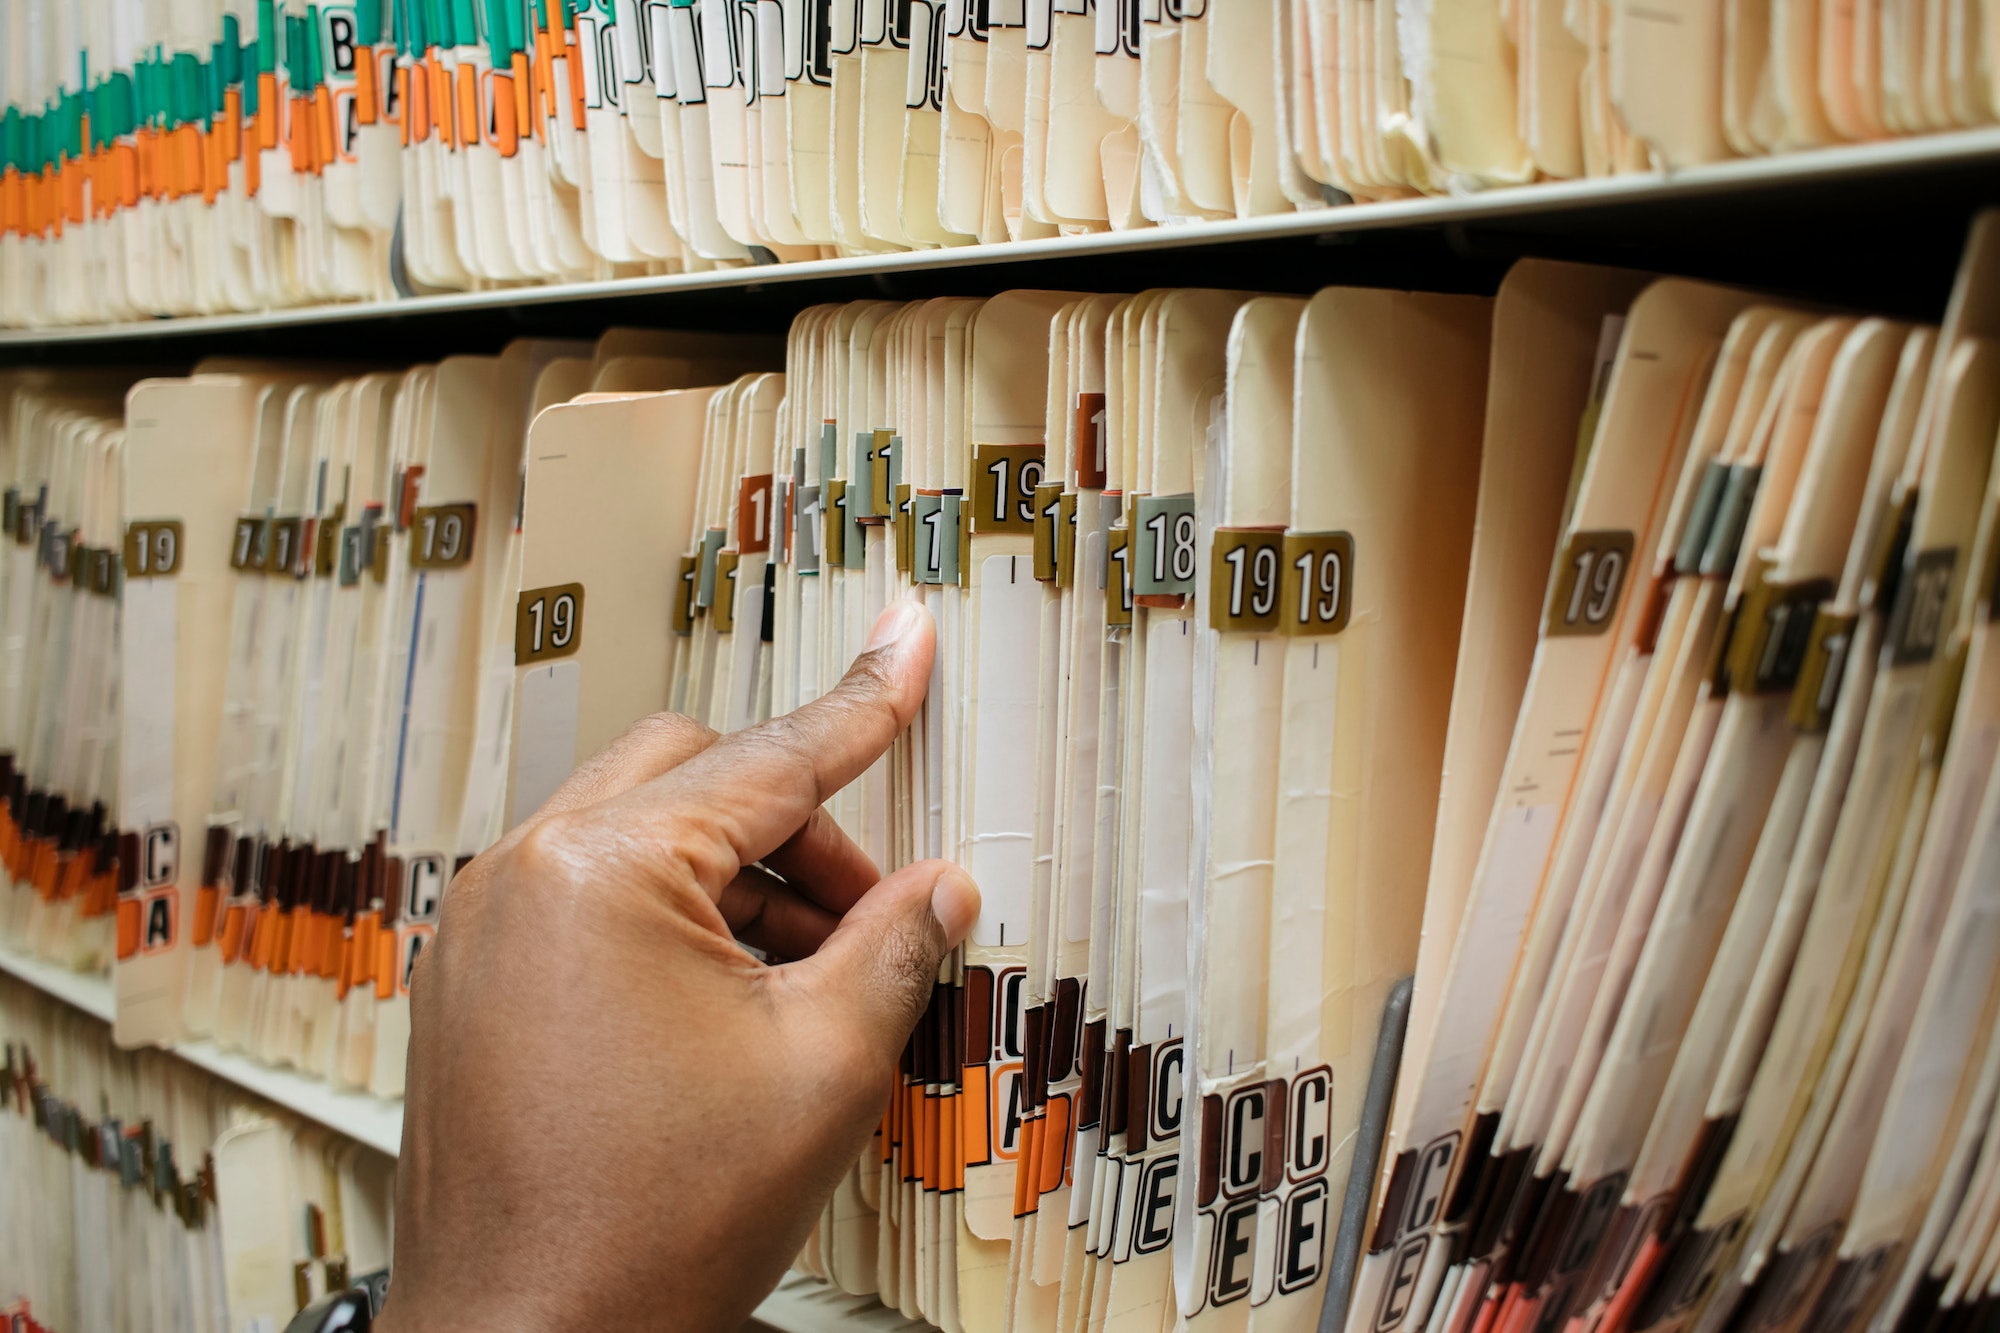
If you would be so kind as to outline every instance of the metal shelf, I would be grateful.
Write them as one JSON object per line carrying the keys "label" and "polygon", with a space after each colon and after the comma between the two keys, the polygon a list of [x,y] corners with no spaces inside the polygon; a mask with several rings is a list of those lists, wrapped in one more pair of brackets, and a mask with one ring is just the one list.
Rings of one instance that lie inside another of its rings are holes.
{"label": "metal shelf", "polygon": [[181,359],[221,350],[391,359],[490,349],[520,334],[593,332],[617,321],[712,329],[781,329],[803,305],[820,301],[984,293],[1022,285],[1110,291],[1190,281],[1270,290],[1309,290],[1335,282],[1489,291],[1512,259],[1534,253],[1655,268],[1908,315],[1936,315],[1942,308],[1966,223],[1978,208],[2000,201],[2000,127],[1724,162],[1685,170],[1502,188],[1454,196],[1385,201],[1239,220],[577,284],[558,284],[102,326],[0,331],[0,363]]}

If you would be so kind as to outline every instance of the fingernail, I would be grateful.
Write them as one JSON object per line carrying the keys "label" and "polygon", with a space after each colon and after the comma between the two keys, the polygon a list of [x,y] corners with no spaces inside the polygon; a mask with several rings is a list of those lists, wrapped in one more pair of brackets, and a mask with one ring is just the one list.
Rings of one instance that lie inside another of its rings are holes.
{"label": "fingernail", "polygon": [[943,929],[949,945],[955,947],[969,934],[979,914],[981,902],[980,893],[970,878],[954,866],[942,872],[934,885],[931,902],[933,914]]}
{"label": "fingernail", "polygon": [[906,636],[920,621],[926,613],[921,604],[908,600],[899,600],[886,608],[874,625],[864,651],[872,651],[891,645]]}

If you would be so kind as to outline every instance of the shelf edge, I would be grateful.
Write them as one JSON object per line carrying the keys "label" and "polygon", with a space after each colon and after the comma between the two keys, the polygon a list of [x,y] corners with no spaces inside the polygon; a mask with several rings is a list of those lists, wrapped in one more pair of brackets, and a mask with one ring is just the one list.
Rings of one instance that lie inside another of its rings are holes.
{"label": "shelf edge", "polygon": [[426,316],[558,303],[748,289],[821,279],[857,278],[964,267],[991,268],[1020,262],[1146,251],[1175,251],[1249,241],[1435,226],[1697,198],[1815,183],[1855,182],[1898,170],[2000,165],[2000,127],[1983,127],[1725,161],[1674,170],[1507,186],[1447,195],[1368,202],[1239,219],[1173,224],[1131,230],[602,281],[538,284],[379,301],[337,303],[109,324],[0,329],[0,349],[51,344],[86,345]]}

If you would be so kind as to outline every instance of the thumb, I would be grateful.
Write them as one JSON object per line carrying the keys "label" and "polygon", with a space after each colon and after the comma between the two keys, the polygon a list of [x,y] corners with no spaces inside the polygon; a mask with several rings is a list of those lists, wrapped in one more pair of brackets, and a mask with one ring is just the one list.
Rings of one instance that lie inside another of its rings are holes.
{"label": "thumb", "polygon": [[813,956],[790,965],[812,993],[815,1006],[824,1017],[849,1028],[852,1034],[893,1063],[930,1000],[944,955],[968,934],[979,912],[979,893],[969,877],[953,863],[929,859],[901,868],[881,880],[858,900]]}

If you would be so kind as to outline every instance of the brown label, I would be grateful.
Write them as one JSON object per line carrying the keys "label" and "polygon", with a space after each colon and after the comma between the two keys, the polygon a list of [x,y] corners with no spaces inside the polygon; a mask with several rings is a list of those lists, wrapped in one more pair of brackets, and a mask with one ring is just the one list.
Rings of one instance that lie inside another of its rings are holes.
{"label": "brown label", "polygon": [[1067,588],[1074,587],[1076,577],[1077,513],[1078,495],[1069,491],[1062,496],[1057,524],[1055,560],[1056,564],[1056,580],[1058,587]]}
{"label": "brown label", "polygon": [[867,517],[878,518],[893,518],[892,456],[896,443],[894,432],[888,429],[876,429],[872,433],[868,454],[870,508]]}
{"label": "brown label", "polygon": [[1739,607],[1732,634],[1727,664],[1731,692],[1757,694],[1793,691],[1805,666],[1820,604],[1833,595],[1835,585],[1827,578],[1776,583],[1765,579],[1761,557]]}
{"label": "brown label", "polygon": [[585,591],[579,582],[522,591],[518,599],[515,636],[515,662],[520,665],[574,655],[580,647]]}
{"label": "brown label", "polygon": [[1036,488],[1035,500],[1034,547],[1033,564],[1034,576],[1038,581],[1053,582],[1057,578],[1059,562],[1058,552],[1063,530],[1063,491],[1060,483],[1044,483]]}
{"label": "brown label", "polygon": [[1043,446],[1039,444],[976,444],[973,449],[970,533],[977,535],[1012,532],[1031,536],[1035,528],[1036,491],[1043,481]]}
{"label": "brown label", "polygon": [[1133,590],[1129,567],[1130,545],[1130,530],[1121,526],[1108,529],[1105,587],[1106,626],[1130,626],[1133,620]]}
{"label": "brown label", "polygon": [[127,526],[124,544],[124,566],[127,578],[172,577],[178,573],[182,560],[183,524],[178,520],[134,521]]}
{"label": "brown label", "polygon": [[896,569],[901,572],[911,572],[914,554],[913,489],[909,484],[902,484],[895,487],[893,528]]}
{"label": "brown label", "polygon": [[1550,636],[1588,636],[1606,632],[1616,620],[1623,589],[1627,583],[1635,545],[1635,535],[1628,530],[1579,531],[1571,536],[1557,562],[1544,632]]}
{"label": "brown label", "polygon": [[264,569],[268,573],[288,575],[297,568],[303,530],[303,520],[297,516],[271,520],[265,545]]}
{"label": "brown label", "polygon": [[331,518],[318,520],[315,526],[314,551],[314,573],[316,577],[332,577],[337,573],[339,566],[340,525],[337,521]]}
{"label": "brown label", "polygon": [[1817,611],[1804,651],[1793,693],[1788,717],[1794,727],[1803,732],[1823,732],[1830,724],[1857,621],[1856,615],[1831,612],[1823,607]]}
{"label": "brown label", "polygon": [[463,567],[471,559],[476,526],[476,506],[470,503],[417,507],[410,528],[410,564],[418,569]]}
{"label": "brown label", "polygon": [[828,567],[845,567],[845,537],[848,482],[844,479],[835,478],[826,481],[822,486],[823,514],[823,562]]}
{"label": "brown label", "polygon": [[1281,597],[1284,633],[1295,636],[1313,636],[1339,633],[1348,625],[1351,609],[1354,545],[1351,535],[1344,532],[1284,534]]}
{"label": "brown label", "polygon": [[671,609],[671,624],[674,634],[687,635],[692,632],[695,613],[695,601],[699,572],[699,557],[690,555],[680,558]]}
{"label": "brown label", "polygon": [[1892,665],[1898,666],[1931,661],[1949,631],[1952,611],[1951,592],[1958,559],[1957,547],[1942,547],[1924,551],[1906,559],[1898,586],[1888,634]]}
{"label": "brown label", "polygon": [[1077,397],[1074,422],[1075,446],[1075,485],[1079,490],[1102,490],[1106,483],[1108,436],[1106,421],[1106,396],[1101,393],[1080,393]]}
{"label": "brown label", "polygon": [[1210,626],[1218,631],[1268,633],[1281,629],[1284,575],[1285,534],[1277,530],[1257,528],[1217,528],[1211,551],[1209,594]]}
{"label": "brown label", "polygon": [[89,575],[90,588],[93,593],[103,596],[112,596],[116,593],[119,562],[118,553],[109,548],[94,548],[91,552]]}
{"label": "brown label", "polygon": [[240,572],[261,573],[263,569],[262,560],[267,523],[263,517],[240,517],[235,523],[232,537],[230,561],[231,568]]}
{"label": "brown label", "polygon": [[744,477],[740,479],[737,509],[738,549],[745,554],[765,552],[769,549],[773,524],[773,477],[769,474]]}

